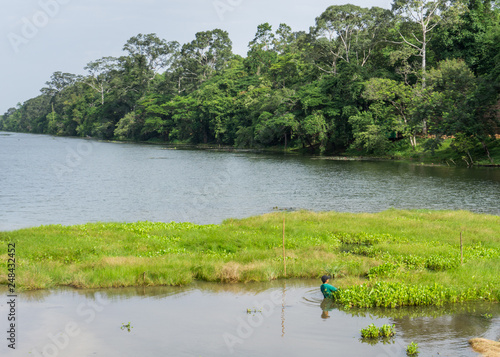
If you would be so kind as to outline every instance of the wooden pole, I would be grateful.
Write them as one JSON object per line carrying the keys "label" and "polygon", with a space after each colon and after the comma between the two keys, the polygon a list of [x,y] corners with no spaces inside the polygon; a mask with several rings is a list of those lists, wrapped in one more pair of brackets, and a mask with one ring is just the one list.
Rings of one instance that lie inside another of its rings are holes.
{"label": "wooden pole", "polygon": [[461,261],[461,265],[463,265],[463,247],[462,232],[460,232],[460,245]]}
{"label": "wooden pole", "polygon": [[285,217],[283,217],[283,252],[284,270],[284,275],[286,279],[286,261],[285,244]]}

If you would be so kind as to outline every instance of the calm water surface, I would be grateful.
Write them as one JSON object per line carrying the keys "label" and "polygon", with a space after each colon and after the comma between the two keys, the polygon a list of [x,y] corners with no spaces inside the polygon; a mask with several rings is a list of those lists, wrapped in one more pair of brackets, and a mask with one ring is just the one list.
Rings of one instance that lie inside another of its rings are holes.
{"label": "calm water surface", "polygon": [[[418,343],[421,356],[477,356],[468,345],[468,339],[475,337],[500,338],[500,304],[459,304],[448,307],[390,310],[365,310],[343,311],[324,303],[316,281],[293,281],[281,282],[227,285],[196,283],[189,287],[134,288],[93,291],[61,290],[23,293],[18,304],[18,347],[15,353],[8,351],[4,342],[0,346],[0,356],[38,356],[43,353],[48,356],[98,356],[115,357],[132,356],[344,356],[405,357],[405,347],[412,342]],[[371,344],[360,340],[360,329],[370,325],[396,324],[396,335],[385,344],[381,342]],[[3,301],[0,305],[0,315],[5,316],[7,309]],[[132,328],[130,332],[120,327],[129,322]],[[491,313],[491,318],[483,317]]]}
{"label": "calm water surface", "polygon": [[462,209],[500,215],[500,170],[489,168],[470,169],[414,165],[405,163],[379,162],[335,161],[296,156],[192,150],[175,150],[160,146],[102,142],[90,140],[14,133],[0,133],[0,230],[9,230],[45,224],[75,224],[99,221],[190,221],[196,223],[218,223],[227,218],[239,218],[270,212],[276,207],[282,208],[360,212],[374,212],[392,208]]}
{"label": "calm water surface", "polygon": [[[392,208],[462,209],[500,215],[500,169],[470,169],[424,166],[403,163],[336,161],[293,156],[192,150],[176,150],[160,146],[101,142],[90,140],[0,132],[0,231],[47,224],[74,224],[98,221],[189,221],[197,223],[218,223],[229,217],[246,217],[284,208],[357,212],[374,212]],[[500,304],[455,305],[447,308],[342,311],[323,302],[316,281],[288,281],[284,283],[222,285],[197,283],[187,288],[147,288],[88,291],[60,290],[20,294],[17,309],[18,318],[17,351],[7,350],[5,341],[0,346],[0,356],[101,356],[296,356],[327,354],[339,356],[405,356],[405,347],[413,341],[419,344],[422,356],[476,356],[466,343],[471,337],[500,338]],[[377,325],[396,323],[397,336],[386,344],[378,343],[374,345],[360,341],[359,330],[373,322]],[[7,314],[6,298],[0,301],[0,317]],[[130,332],[119,327],[130,322],[133,327]],[[484,313],[493,314],[491,319],[483,317]],[[5,318],[0,327],[8,326]]]}

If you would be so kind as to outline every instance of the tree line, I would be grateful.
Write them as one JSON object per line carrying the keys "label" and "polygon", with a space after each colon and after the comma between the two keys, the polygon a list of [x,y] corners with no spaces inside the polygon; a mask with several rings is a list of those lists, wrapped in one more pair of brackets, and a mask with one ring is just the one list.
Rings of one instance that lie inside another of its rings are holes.
{"label": "tree line", "polygon": [[52,75],[40,95],[10,109],[0,119],[0,130],[109,139],[219,144],[240,147],[302,147],[314,153],[355,151],[382,155],[395,143],[413,148],[438,149],[446,137],[453,137],[453,146],[459,151],[467,153],[470,147],[481,144],[487,154],[500,125],[498,110],[500,87],[500,4],[498,0],[395,0],[390,10],[377,7],[365,8],[349,4],[330,6],[318,17],[309,31],[294,32],[286,23],[275,29],[268,23],[259,25],[245,57],[234,54],[228,32],[218,29],[197,33],[192,41],[184,44],[159,38],[156,34],[140,34],[129,39],[123,48],[124,56],[100,58],[87,64],[85,76],[57,72]]}

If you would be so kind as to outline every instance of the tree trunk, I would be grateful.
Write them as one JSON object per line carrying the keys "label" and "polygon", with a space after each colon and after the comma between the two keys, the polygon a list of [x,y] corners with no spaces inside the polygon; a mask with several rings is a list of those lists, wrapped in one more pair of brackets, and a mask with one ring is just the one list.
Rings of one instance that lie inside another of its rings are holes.
{"label": "tree trunk", "polygon": [[494,164],[494,160],[491,158],[489,150],[485,142],[481,140],[481,145],[482,143],[483,148],[485,151],[491,164]]}
{"label": "tree trunk", "polygon": [[410,142],[413,149],[415,149],[417,145],[416,141],[416,137],[417,136],[413,135],[411,136],[410,137]]}
{"label": "tree trunk", "polygon": [[[423,33],[422,54],[422,89],[425,90],[426,86],[426,33],[424,29]],[[424,117],[423,122],[423,126],[422,131],[424,135],[427,135],[427,121]]]}

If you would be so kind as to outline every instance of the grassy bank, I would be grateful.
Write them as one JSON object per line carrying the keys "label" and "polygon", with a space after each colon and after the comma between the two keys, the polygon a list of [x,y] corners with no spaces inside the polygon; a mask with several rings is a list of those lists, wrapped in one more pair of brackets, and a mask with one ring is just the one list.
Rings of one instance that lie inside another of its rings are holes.
{"label": "grassy bank", "polygon": [[[16,284],[24,289],[42,289],[57,286],[71,286],[79,288],[115,287],[145,285],[183,285],[198,280],[228,283],[235,282],[262,281],[284,278],[282,251],[282,219],[286,217],[287,278],[317,278],[326,273],[335,275],[334,284],[342,288],[337,297],[338,302],[346,306],[383,306],[422,305],[481,299],[499,301],[500,297],[500,217],[476,214],[464,211],[411,211],[389,210],[381,213],[371,214],[294,212],[290,213],[274,213],[241,220],[228,220],[220,225],[196,225],[188,223],[98,223],[65,227],[54,225],[0,233],[0,251],[6,253],[8,243],[16,243]],[[460,249],[459,238],[462,230],[464,241],[464,265],[460,264]],[[5,267],[0,274],[0,283],[7,284],[7,275]],[[2,254],[0,259],[7,262],[8,254]]]}

